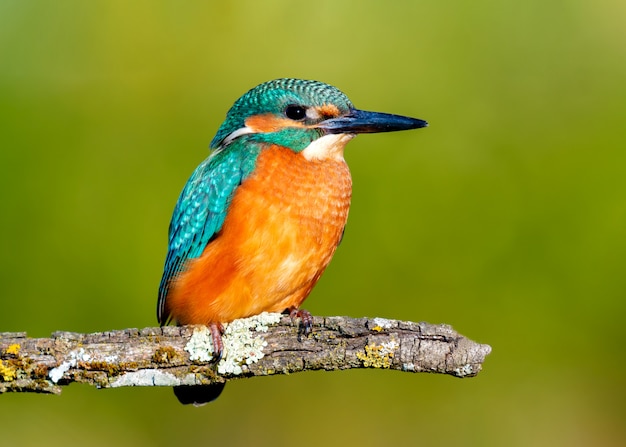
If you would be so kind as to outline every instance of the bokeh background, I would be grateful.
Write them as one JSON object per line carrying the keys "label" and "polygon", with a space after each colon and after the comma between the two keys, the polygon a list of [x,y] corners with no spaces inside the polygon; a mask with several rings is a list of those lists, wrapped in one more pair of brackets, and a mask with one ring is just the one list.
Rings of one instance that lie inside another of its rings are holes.
{"label": "bokeh background", "polygon": [[492,345],[493,351],[479,377],[467,379],[371,370],[303,374],[232,382],[218,401],[200,409],[180,407],[169,389],[98,390],[73,384],[59,396],[11,394],[0,396],[2,445],[323,445],[616,446],[625,443],[626,139],[626,3],[616,0],[438,1],[203,2],[147,1],[0,1],[0,331],[25,331],[41,338],[56,330],[88,332],[155,325],[156,292],[165,255],[167,226],[176,198],[193,168],[206,157],[210,140],[234,99],[258,83],[281,76],[318,79],[340,87],[360,108],[411,115],[430,121],[430,128],[407,133],[361,136],[348,146],[346,156],[354,177],[353,205],[345,238],[325,275],[306,304],[315,315],[374,316],[449,324],[472,339]]}

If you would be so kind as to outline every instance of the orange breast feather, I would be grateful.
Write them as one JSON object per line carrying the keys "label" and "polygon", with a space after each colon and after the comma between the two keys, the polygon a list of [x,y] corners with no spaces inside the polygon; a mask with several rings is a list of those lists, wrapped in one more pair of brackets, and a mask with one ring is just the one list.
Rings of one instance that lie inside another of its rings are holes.
{"label": "orange breast feather", "polygon": [[201,257],[191,261],[186,270],[174,283],[167,300],[167,309],[180,324],[198,323],[203,324],[226,322],[264,312],[280,312],[290,307],[298,307],[308,295],[330,261],[339,242],[347,219],[351,196],[351,180],[348,168],[343,159],[308,160],[302,155],[278,146],[273,146],[260,153],[255,171],[237,189],[221,232],[206,248]]}

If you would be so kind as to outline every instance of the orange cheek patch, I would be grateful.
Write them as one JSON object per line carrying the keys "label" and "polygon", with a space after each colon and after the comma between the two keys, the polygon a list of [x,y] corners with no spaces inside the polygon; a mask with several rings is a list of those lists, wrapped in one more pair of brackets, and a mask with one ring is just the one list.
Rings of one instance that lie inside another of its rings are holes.
{"label": "orange cheek patch", "polygon": [[326,104],[316,109],[324,119],[332,118],[336,117],[340,115],[340,111],[339,110],[335,105],[331,104]]}
{"label": "orange cheek patch", "polygon": [[280,117],[270,114],[263,114],[249,117],[245,122],[246,126],[252,129],[256,132],[275,132],[287,127],[304,127],[303,124],[289,119]]}

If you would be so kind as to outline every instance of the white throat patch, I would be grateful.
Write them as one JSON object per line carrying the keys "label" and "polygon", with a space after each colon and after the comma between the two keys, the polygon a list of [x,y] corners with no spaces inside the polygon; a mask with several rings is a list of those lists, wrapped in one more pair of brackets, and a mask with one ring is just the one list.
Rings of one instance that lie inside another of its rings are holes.
{"label": "white throat patch", "polygon": [[350,140],[356,136],[355,134],[328,134],[317,139],[308,145],[301,153],[308,160],[323,160],[327,159],[344,160],[343,154],[345,146]]}

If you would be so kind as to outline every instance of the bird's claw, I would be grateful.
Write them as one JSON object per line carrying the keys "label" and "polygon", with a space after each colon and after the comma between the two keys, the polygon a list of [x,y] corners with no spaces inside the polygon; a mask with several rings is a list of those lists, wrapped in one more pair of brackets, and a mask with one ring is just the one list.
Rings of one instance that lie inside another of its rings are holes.
{"label": "bird's claw", "polygon": [[224,328],[221,323],[210,323],[208,326],[212,338],[213,344],[213,358],[212,362],[216,363],[220,361],[223,355],[223,346],[222,335],[224,331]]}
{"label": "bird's claw", "polygon": [[310,312],[303,309],[293,308],[288,309],[291,320],[293,321],[300,318],[300,325],[298,333],[299,341],[302,335],[307,336],[311,333],[312,329],[313,322],[313,318]]}

